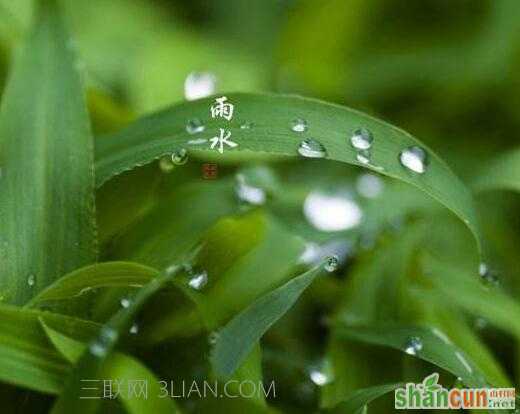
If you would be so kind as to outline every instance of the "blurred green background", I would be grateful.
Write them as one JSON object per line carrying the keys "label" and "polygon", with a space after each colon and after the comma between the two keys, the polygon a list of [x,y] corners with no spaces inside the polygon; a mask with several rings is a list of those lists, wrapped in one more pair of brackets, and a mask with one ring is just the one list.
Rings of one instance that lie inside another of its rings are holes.
{"label": "blurred green background", "polygon": [[[81,57],[94,133],[101,134],[115,131],[136,118],[185,99],[186,80],[198,73],[212,74],[217,92],[246,91],[267,91],[315,97],[359,109],[405,129],[432,148],[470,185],[486,162],[520,143],[520,0],[270,0],[91,0],[87,1],[65,1],[67,18]],[[330,394],[384,382],[378,365],[382,361],[403,371],[383,375],[384,379],[399,380],[429,371],[412,362],[396,362],[397,356],[350,344],[347,357],[341,354],[333,340],[327,342],[320,318],[345,302],[350,306],[356,300],[344,293],[357,282],[344,282],[343,276],[349,275],[353,265],[349,261],[342,267],[341,277],[318,283],[312,294],[270,335],[263,357],[271,361],[267,374],[280,380],[286,400],[278,405],[295,410],[315,404],[316,395],[298,389],[305,386],[284,363],[290,353],[296,367],[300,357],[306,365],[325,349],[338,367],[354,372]],[[362,206],[367,222],[354,236],[362,247],[354,254],[361,270],[373,257],[366,258],[380,233],[373,230],[383,228],[382,251],[374,267],[389,268],[388,273],[406,273],[394,259],[401,255],[397,240],[407,243],[402,229],[419,217],[427,221],[428,243],[448,258],[474,268],[475,252],[466,230],[449,218],[438,219],[437,212],[430,215],[429,202],[421,213],[407,211],[407,197],[412,197],[411,205],[420,204],[398,184],[386,186],[382,204],[367,197]],[[170,256],[141,257],[136,245],[143,239],[138,222],[134,229],[125,227],[137,217],[146,217],[148,192],[157,191],[162,196],[179,184],[197,178],[200,172],[197,164],[163,178],[155,164],[119,177],[98,193],[98,219],[105,260],[139,258],[145,263],[164,267]],[[337,240],[352,242],[350,233],[331,234],[306,227],[301,212],[302,199],[316,186],[337,188],[346,181],[353,186],[360,170],[328,163],[326,168],[279,163],[278,171],[284,180],[272,185],[295,190],[268,207],[306,241],[327,242]],[[477,197],[487,239],[491,245],[503,285],[518,293],[518,273],[520,269],[518,197],[504,192]],[[0,78],[4,85],[13,52],[30,24],[32,13],[31,0],[0,0]],[[508,335],[490,329],[481,335],[508,376],[515,379],[517,346]],[[158,233],[164,226],[161,220],[172,208],[166,203],[142,222],[144,227],[153,222]],[[207,217],[207,223],[192,212],[190,203],[180,201],[179,215],[194,214],[206,231],[216,217]],[[481,349],[462,335],[455,340],[473,357]],[[221,224],[234,237],[243,237],[232,221]],[[358,361],[375,361],[370,371]],[[398,246],[385,258],[385,245]],[[208,203],[222,196],[206,192]],[[223,167],[222,176],[234,173],[233,167]],[[126,235],[114,243],[112,237],[126,231]],[[156,360],[154,369],[169,371]],[[137,196],[127,194],[137,184]],[[184,351],[182,342],[175,346],[178,352]],[[451,335],[460,330],[454,322]],[[120,205],[127,217],[120,218]],[[470,317],[464,327],[475,323]],[[378,299],[385,298],[385,286]],[[403,321],[415,318],[399,315]],[[335,401],[338,395],[324,397]]]}

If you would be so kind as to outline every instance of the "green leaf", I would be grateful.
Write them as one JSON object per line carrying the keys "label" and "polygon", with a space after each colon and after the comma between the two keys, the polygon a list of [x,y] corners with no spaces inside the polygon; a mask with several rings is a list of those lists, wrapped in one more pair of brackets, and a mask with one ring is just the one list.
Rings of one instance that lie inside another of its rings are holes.
{"label": "green leaf", "polygon": [[487,385],[486,380],[480,370],[473,362],[468,360],[467,356],[457,347],[439,330],[414,326],[405,326],[394,324],[381,324],[369,326],[349,326],[339,323],[336,327],[338,336],[375,345],[385,346],[400,350],[405,351],[411,338],[418,338],[421,342],[422,348],[416,352],[415,356],[442,368],[460,378],[467,385],[471,387],[483,387]]}
{"label": "green leaf", "polygon": [[54,1],[42,1],[36,25],[15,63],[0,109],[0,161],[2,188],[0,195],[0,266],[2,273],[0,280],[0,293],[10,302],[20,304],[25,302],[37,292],[64,274],[78,267],[96,261],[96,247],[94,208],[93,145],[79,74],[76,69],[74,56],[69,45],[69,38],[65,30]]}
{"label": "green leaf", "polygon": [[475,275],[466,273],[462,270],[450,267],[430,256],[426,256],[423,261],[426,270],[431,273],[431,280],[434,284],[438,292],[437,295],[439,300],[455,304],[463,309],[477,316],[483,317],[492,324],[515,336],[520,339],[520,305],[517,300],[509,296],[499,289],[493,288],[485,287]]}
{"label": "green leaf", "polygon": [[95,413],[101,400],[95,399],[80,399],[81,379],[102,379],[102,368],[114,349],[120,337],[128,331],[137,313],[151,296],[172,280],[176,273],[172,271],[170,275],[155,278],[137,292],[126,307],[122,307],[108,322],[101,330],[96,339],[90,342],[88,348],[79,359],[73,371],[67,380],[66,387],[53,407],[52,414],[75,412],[79,411],[83,413]]}
{"label": "green leaf", "polygon": [[[227,94],[229,102],[235,105],[234,119],[224,124],[221,120],[210,118],[209,110],[214,98],[183,103],[141,119],[119,133],[99,138],[96,143],[96,174],[98,186],[118,174],[149,162],[178,148],[186,148],[191,152],[215,157],[219,161],[253,154],[258,155],[267,153],[272,156],[298,156],[298,146],[302,139],[311,137],[325,146],[328,159],[370,168],[382,174],[402,180],[424,191],[447,207],[466,223],[475,237],[480,250],[480,238],[472,196],[463,183],[437,155],[427,148],[429,163],[425,174],[417,174],[409,171],[399,163],[399,154],[403,149],[415,145],[423,145],[408,133],[386,123],[351,109],[315,100],[291,96],[244,94]],[[370,130],[374,137],[370,167],[356,160],[356,150],[349,144],[349,136],[357,129],[362,127]],[[222,126],[232,133],[231,139],[240,145],[220,156],[216,151],[209,152],[209,144],[193,145],[187,142],[193,139],[209,139],[217,135]],[[186,131],[186,123],[193,118],[201,119],[206,129],[199,134],[191,135]],[[290,124],[296,118],[305,119],[309,125],[308,132],[296,133],[291,131]],[[246,129],[239,128],[245,122],[253,122],[253,128]]]}
{"label": "green leaf", "polygon": [[222,377],[230,376],[251,351],[254,345],[272,325],[284,315],[292,306],[303,292],[324,268],[322,264],[295,278],[278,288],[258,299],[235,317],[218,332],[211,357],[211,362],[216,374]]}
{"label": "green leaf", "polygon": [[79,296],[93,289],[103,287],[127,286],[132,287],[141,287],[153,279],[158,276],[159,272],[152,268],[134,263],[126,262],[108,262],[87,266],[72,272],[61,278],[45,289],[32,299],[28,306],[35,306],[47,301],[68,299],[74,297]]}
{"label": "green leaf", "polygon": [[[145,366],[131,356],[115,352],[109,356],[101,368],[100,376],[106,381],[119,382],[122,386],[122,391],[119,397],[119,401],[124,405],[128,412],[138,414],[148,412],[169,414],[178,412],[173,401],[169,398],[157,398],[162,394],[159,380]],[[76,363],[84,352],[86,345],[82,342],[73,339],[52,328],[42,321],[42,325],[47,335],[58,351],[71,363]],[[126,386],[128,390],[129,383],[137,380],[145,381],[147,388],[147,397],[133,397],[124,392]]]}
{"label": "green leaf", "polygon": [[62,390],[63,378],[69,373],[69,367],[67,361],[53,349],[40,325],[39,318],[49,323],[61,326],[64,332],[73,337],[87,340],[97,332],[99,325],[78,319],[48,312],[22,309],[3,304],[0,308],[0,381],[5,382],[45,393],[56,394]]}
{"label": "green leaf", "polygon": [[396,383],[392,384],[386,384],[365,388],[354,391],[346,397],[344,401],[339,404],[336,408],[339,412],[358,414],[362,414],[364,409],[369,403],[382,396],[402,386],[402,383]]}

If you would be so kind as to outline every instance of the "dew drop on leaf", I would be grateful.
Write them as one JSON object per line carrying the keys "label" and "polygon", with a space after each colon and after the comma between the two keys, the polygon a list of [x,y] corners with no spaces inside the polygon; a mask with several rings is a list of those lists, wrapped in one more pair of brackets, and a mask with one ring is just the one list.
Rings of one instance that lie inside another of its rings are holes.
{"label": "dew drop on leaf", "polygon": [[216,87],[217,81],[216,77],[213,73],[209,72],[191,72],[186,78],[184,84],[184,95],[186,100],[194,100],[207,97],[214,94],[216,91]]}
{"label": "dew drop on leaf", "polygon": [[423,174],[426,170],[428,161],[428,157],[426,151],[420,147],[416,146],[412,146],[402,151],[399,155],[399,160],[402,165],[409,170],[419,174]]}
{"label": "dew drop on leaf", "polygon": [[301,133],[307,131],[308,127],[307,123],[304,119],[298,118],[291,121],[290,127],[293,132]]}
{"label": "dew drop on leaf", "polygon": [[34,274],[30,274],[27,278],[27,283],[29,287],[33,287],[35,285],[36,279],[35,275]]}
{"label": "dew drop on leaf", "polygon": [[99,357],[103,357],[107,354],[109,345],[115,342],[118,336],[117,332],[111,328],[103,327],[100,332],[99,337],[95,341],[90,344],[89,349],[90,353],[95,356]]}
{"label": "dew drop on leaf", "polygon": [[189,120],[186,125],[186,131],[191,135],[192,135],[203,132],[205,129],[205,127],[201,120],[197,118],[196,118]]}
{"label": "dew drop on leaf", "polygon": [[327,154],[325,147],[317,141],[313,139],[304,139],[299,145],[298,149],[298,153],[302,156],[308,158],[325,158]]}
{"label": "dew drop on leaf", "polygon": [[360,150],[367,150],[371,148],[373,141],[373,136],[371,132],[364,128],[362,128],[355,131],[352,135],[350,139],[351,144],[355,149]]}
{"label": "dew drop on leaf", "polygon": [[132,301],[128,298],[125,297],[120,300],[121,307],[122,306],[124,308],[128,308],[130,306],[131,302]]}
{"label": "dew drop on leaf", "polygon": [[192,288],[196,290],[200,290],[204,288],[206,285],[208,281],[208,276],[206,271],[200,271],[192,276],[188,281],[188,285]]}
{"label": "dew drop on leaf", "polygon": [[178,166],[186,164],[188,160],[188,152],[183,148],[181,148],[172,153],[171,157],[171,161],[173,164]]}
{"label": "dew drop on leaf", "polygon": [[331,255],[333,256],[329,256],[326,260],[324,267],[327,272],[333,272],[338,268],[339,262],[339,258],[335,255]]}
{"label": "dew drop on leaf", "polygon": [[217,340],[218,340],[219,336],[218,332],[211,332],[208,337],[208,341],[210,345],[212,345],[216,344]]}
{"label": "dew drop on leaf", "polygon": [[356,160],[361,163],[365,165],[369,164],[371,160],[371,154],[369,150],[361,150],[357,152],[356,156]]}
{"label": "dew drop on leaf", "polygon": [[405,345],[405,349],[404,350],[407,354],[415,356],[418,352],[422,350],[423,346],[422,340],[420,338],[416,337],[410,337]]}

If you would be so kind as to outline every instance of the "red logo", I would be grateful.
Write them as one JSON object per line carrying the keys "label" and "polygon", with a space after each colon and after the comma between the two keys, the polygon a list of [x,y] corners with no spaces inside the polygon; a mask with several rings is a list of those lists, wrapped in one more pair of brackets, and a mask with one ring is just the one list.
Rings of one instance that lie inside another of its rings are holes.
{"label": "red logo", "polygon": [[202,170],[203,178],[206,179],[216,179],[218,176],[218,168],[217,164],[210,163],[206,163],[202,165]]}

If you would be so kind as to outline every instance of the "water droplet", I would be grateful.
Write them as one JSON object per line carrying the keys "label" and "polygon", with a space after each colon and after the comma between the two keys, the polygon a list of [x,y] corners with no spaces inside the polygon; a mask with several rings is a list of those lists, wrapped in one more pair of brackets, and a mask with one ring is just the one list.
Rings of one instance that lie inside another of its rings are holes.
{"label": "water droplet", "polygon": [[188,285],[192,288],[196,290],[200,290],[205,287],[208,281],[208,276],[206,271],[201,271],[190,278]]}
{"label": "water droplet", "polygon": [[406,168],[414,172],[419,174],[423,174],[426,170],[428,159],[426,151],[420,147],[416,146],[412,146],[402,151],[399,155],[399,160],[402,165]]}
{"label": "water droplet", "polygon": [[172,153],[171,158],[171,160],[174,165],[178,165],[178,166],[186,164],[188,160],[188,152],[183,148],[181,148]]}
{"label": "water droplet", "polygon": [[240,129],[245,130],[249,130],[253,128],[254,124],[251,122],[246,122],[240,125]]}
{"label": "water droplet", "polygon": [[322,158],[326,157],[327,153],[325,148],[322,144],[317,141],[313,139],[304,139],[300,144],[298,148],[298,152],[301,156],[309,158]]}
{"label": "water droplet", "polygon": [[35,275],[34,274],[30,274],[27,279],[27,283],[29,287],[33,287],[35,285],[36,279]]}
{"label": "water droplet", "polygon": [[329,256],[326,260],[324,267],[327,272],[333,272],[338,268],[339,264],[339,260],[337,256],[333,255],[331,256]]}
{"label": "water droplet", "polygon": [[133,323],[129,330],[130,333],[133,334],[137,334],[139,331],[139,327],[137,323]]}
{"label": "water droplet", "polygon": [[306,131],[308,128],[307,123],[304,119],[298,118],[292,121],[290,126],[292,131],[295,132],[301,133]]}
{"label": "water droplet", "polygon": [[215,345],[217,343],[219,336],[218,332],[211,332],[208,337],[208,341],[210,345]]}
{"label": "water droplet", "polygon": [[205,129],[205,127],[201,120],[195,118],[190,120],[189,120],[187,124],[186,125],[186,131],[191,135],[192,135],[203,132]]}
{"label": "water droplet", "polygon": [[364,128],[360,128],[354,132],[350,139],[351,145],[358,150],[367,150],[371,148],[373,141],[373,137],[372,133],[368,130]]}
{"label": "water droplet", "polygon": [[419,352],[423,349],[423,344],[420,338],[416,337],[411,337],[407,342],[405,346],[405,351],[407,354],[415,356]]}
{"label": "water droplet", "polygon": [[159,166],[160,170],[164,173],[169,173],[174,170],[175,166],[172,162],[171,157],[169,157],[165,156],[167,157],[162,157],[159,161]]}
{"label": "water droplet", "polygon": [[128,298],[125,297],[120,300],[121,307],[122,306],[124,308],[128,308],[131,304],[131,300]]}
{"label": "water droplet", "polygon": [[371,160],[371,154],[369,150],[361,150],[357,152],[356,156],[356,160],[361,163],[365,165],[369,164]]}
{"label": "water droplet", "polygon": [[377,198],[382,192],[384,188],[384,184],[382,179],[376,175],[367,173],[359,176],[356,182],[356,188],[359,194],[364,197],[369,198]]}
{"label": "water droplet", "polygon": [[92,355],[99,357],[102,357],[106,355],[110,346],[115,342],[118,336],[117,332],[111,328],[103,327],[100,332],[99,337],[95,341],[90,344],[89,349]]}
{"label": "water droplet", "polygon": [[184,84],[184,95],[187,100],[193,100],[203,98],[212,95],[216,92],[216,85],[217,81],[216,77],[213,73],[209,72],[191,72],[186,78]]}
{"label": "water droplet", "polygon": [[481,263],[479,266],[479,274],[483,282],[489,285],[497,285],[499,281],[497,276],[495,272],[492,271],[486,263]]}
{"label": "water droplet", "polygon": [[363,212],[356,202],[351,199],[345,194],[329,194],[313,191],[306,198],[304,202],[303,211],[306,218],[313,226],[319,230],[332,232],[333,231],[344,231],[355,227],[359,225],[363,217]]}
{"label": "water droplet", "polygon": [[317,385],[320,386],[327,385],[325,384],[329,383],[329,379],[326,374],[318,370],[314,369],[310,371],[309,376],[312,382]]}
{"label": "water droplet", "polygon": [[236,174],[236,182],[235,191],[237,196],[239,200],[247,204],[256,205],[261,205],[265,203],[266,199],[266,195],[265,191],[261,188],[253,186],[247,183],[244,174]]}

